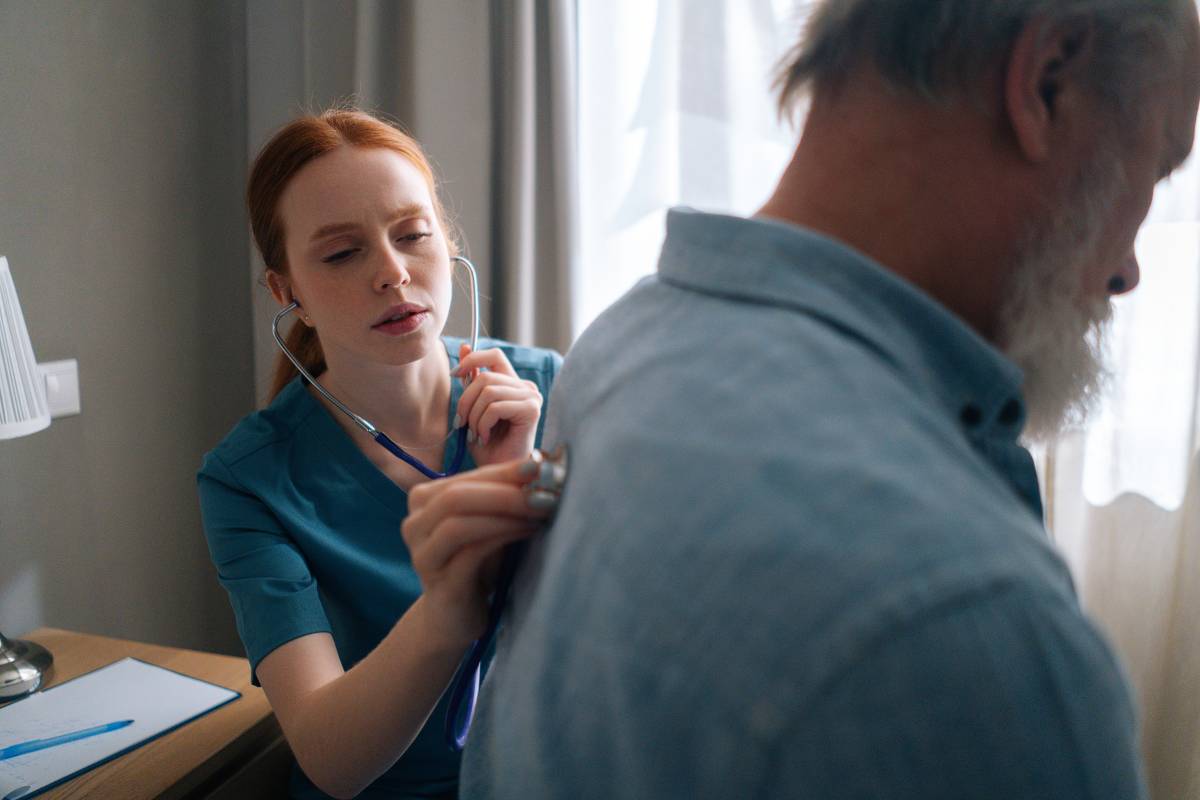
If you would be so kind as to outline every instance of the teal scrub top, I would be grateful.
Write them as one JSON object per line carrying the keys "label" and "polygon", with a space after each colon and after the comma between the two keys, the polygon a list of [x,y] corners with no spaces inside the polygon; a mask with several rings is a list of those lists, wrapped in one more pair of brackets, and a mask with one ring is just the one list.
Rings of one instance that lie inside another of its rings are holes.
{"label": "teal scrub top", "polygon": [[[374,648],[421,593],[420,584],[399,530],[407,511],[407,494],[378,470],[297,376],[266,408],[246,416],[204,459],[197,478],[206,539],[222,585],[227,589],[256,686],[258,662],[280,645],[305,635],[326,631],[333,636],[342,664],[348,670]],[[421,795],[455,790],[460,756],[447,748],[442,736],[446,698],[400,760],[360,797]],[[546,399],[562,361],[557,352],[480,339],[479,349],[497,347],[503,351],[520,377],[535,382]],[[298,770],[293,779],[293,796],[324,797]],[[460,339],[444,338],[452,368],[457,366]],[[462,393],[461,381],[452,381],[449,420]],[[444,471],[455,454],[454,440],[446,448]],[[534,441],[540,443],[546,407]],[[463,470],[476,466],[468,454]]]}

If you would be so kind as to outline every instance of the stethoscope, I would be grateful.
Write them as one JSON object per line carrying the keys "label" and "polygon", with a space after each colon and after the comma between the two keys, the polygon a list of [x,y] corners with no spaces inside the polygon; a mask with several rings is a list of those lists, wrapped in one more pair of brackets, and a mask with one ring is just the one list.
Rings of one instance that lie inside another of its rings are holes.
{"label": "stethoscope", "polygon": [[[383,432],[366,419],[355,413],[317,382],[300,361],[287,347],[279,331],[279,324],[288,314],[301,307],[299,302],[294,300],[275,316],[272,325],[272,335],[277,345],[302,376],[327,400],[354,422],[377,442],[391,453],[430,479],[438,479],[453,475],[460,471],[467,449],[467,429],[465,425],[459,429],[457,437],[457,451],[449,470],[444,473],[432,469],[397,445]],[[470,292],[472,303],[472,322],[470,344],[472,353],[477,349],[479,321],[478,281],[475,267],[466,257],[452,256],[450,262],[457,262],[466,268],[470,279]]]}
{"label": "stethoscope", "polygon": [[[505,551],[499,577],[490,605],[488,623],[483,635],[474,642],[455,675],[450,696],[445,727],[445,740],[453,751],[462,751],[473,718],[479,690],[482,660],[495,637],[520,555],[519,548],[508,546]],[[295,300],[275,315],[272,325],[273,338],[281,350],[298,371],[320,394],[388,451],[430,479],[448,478],[460,471],[467,451],[467,426],[460,428],[457,437],[457,451],[449,470],[444,473],[432,469],[405,451],[368,420],[355,413],[317,382],[301,362],[287,347],[279,331],[280,322],[290,313],[301,306]],[[526,489],[560,493],[566,478],[566,450],[561,449],[550,457],[536,450],[532,456],[539,466],[538,474]],[[466,257],[454,256],[450,259],[465,267],[469,275],[472,306],[471,351],[476,351],[479,323],[478,281],[475,266]]]}

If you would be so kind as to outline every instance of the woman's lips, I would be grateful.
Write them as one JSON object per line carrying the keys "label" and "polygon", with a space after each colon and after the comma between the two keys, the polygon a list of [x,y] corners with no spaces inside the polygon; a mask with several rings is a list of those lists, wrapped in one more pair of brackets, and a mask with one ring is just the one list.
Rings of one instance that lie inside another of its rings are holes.
{"label": "woman's lips", "polygon": [[385,321],[373,326],[373,330],[395,336],[407,334],[421,327],[427,320],[429,316],[429,310],[422,310],[405,314],[398,318]]}

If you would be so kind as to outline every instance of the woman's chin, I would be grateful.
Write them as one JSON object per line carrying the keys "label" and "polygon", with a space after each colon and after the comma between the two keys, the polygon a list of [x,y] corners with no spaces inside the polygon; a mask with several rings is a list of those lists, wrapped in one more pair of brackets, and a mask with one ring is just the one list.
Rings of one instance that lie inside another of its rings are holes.
{"label": "woman's chin", "polygon": [[423,360],[431,355],[435,357],[445,353],[445,346],[442,341],[440,333],[433,325],[425,324],[419,329],[404,337],[398,337],[387,345],[385,349],[385,359],[388,364],[395,366],[402,366]]}

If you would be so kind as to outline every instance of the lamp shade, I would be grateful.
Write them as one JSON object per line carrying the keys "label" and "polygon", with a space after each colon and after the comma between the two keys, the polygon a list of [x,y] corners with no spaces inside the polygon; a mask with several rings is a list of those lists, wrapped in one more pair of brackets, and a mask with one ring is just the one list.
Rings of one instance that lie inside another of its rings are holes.
{"label": "lamp shade", "polygon": [[30,434],[45,428],[51,423],[46,396],[44,378],[37,365],[7,259],[0,255],[0,439],[8,439]]}

